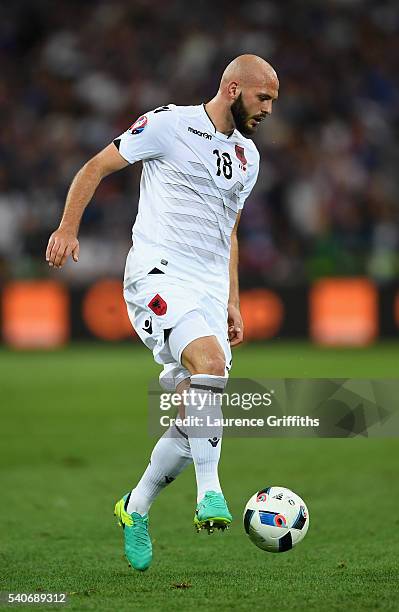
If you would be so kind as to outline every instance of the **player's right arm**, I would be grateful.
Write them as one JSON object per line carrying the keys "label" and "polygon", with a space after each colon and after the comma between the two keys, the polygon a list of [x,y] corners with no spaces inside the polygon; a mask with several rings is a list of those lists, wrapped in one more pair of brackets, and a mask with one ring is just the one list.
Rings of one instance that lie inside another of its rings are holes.
{"label": "player's right arm", "polygon": [[69,256],[72,255],[74,261],[78,261],[79,251],[79,243],[77,238],[79,227],[84,210],[89,203],[102,179],[108,175],[140,160],[159,159],[167,155],[173,145],[178,117],[175,105],[169,105],[161,107],[141,116],[132,124],[130,128],[84,165],[74,178],[68,193],[63,215],[59,228],[50,237],[46,252],[46,259],[50,265],[59,268],[63,266]]}
{"label": "player's right arm", "polygon": [[83,213],[93,196],[101,180],[108,175],[124,168],[130,164],[121,155],[115,145],[111,143],[83,166],[73,179],[67,197],[61,222],[58,228],[50,237],[46,252],[46,260],[50,266],[59,268],[63,266],[67,259],[71,254],[74,261],[78,261],[79,253],[78,231]]}

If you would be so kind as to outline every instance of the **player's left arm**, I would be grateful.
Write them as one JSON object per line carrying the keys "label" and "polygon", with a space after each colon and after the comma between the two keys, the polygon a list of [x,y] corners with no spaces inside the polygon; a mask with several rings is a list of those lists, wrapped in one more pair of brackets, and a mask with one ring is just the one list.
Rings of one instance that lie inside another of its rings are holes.
{"label": "player's left arm", "polygon": [[228,307],[228,333],[230,344],[232,347],[240,344],[243,340],[243,321],[240,313],[239,298],[238,262],[238,242],[237,231],[241,213],[239,212],[231,237],[231,244],[229,270],[230,284]]}
{"label": "player's left arm", "polygon": [[228,333],[230,344],[232,347],[240,344],[243,340],[244,327],[240,311],[239,296],[238,263],[239,255],[237,231],[242,209],[247,198],[250,194],[257,180],[259,169],[259,154],[255,146],[252,151],[249,165],[247,178],[244,187],[240,193],[240,199],[239,210],[236,222],[231,235],[231,245],[229,271],[230,279],[230,287],[228,307]]}

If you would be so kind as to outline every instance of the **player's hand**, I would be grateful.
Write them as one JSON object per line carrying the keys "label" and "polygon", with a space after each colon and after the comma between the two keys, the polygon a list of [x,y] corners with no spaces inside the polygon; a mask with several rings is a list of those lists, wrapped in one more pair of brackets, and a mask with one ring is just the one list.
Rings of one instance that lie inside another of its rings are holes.
{"label": "player's hand", "polygon": [[228,335],[230,343],[232,347],[242,343],[243,339],[243,323],[239,308],[229,303],[228,308]]}
{"label": "player's hand", "polygon": [[46,252],[46,260],[51,267],[61,268],[65,263],[71,254],[73,259],[76,263],[79,258],[79,242],[75,234],[69,230],[58,228],[50,237]]}

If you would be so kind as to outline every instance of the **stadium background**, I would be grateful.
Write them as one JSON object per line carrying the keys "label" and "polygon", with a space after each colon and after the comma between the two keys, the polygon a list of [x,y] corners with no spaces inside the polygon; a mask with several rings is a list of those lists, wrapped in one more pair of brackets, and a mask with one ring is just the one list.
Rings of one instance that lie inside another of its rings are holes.
{"label": "stadium background", "polygon": [[[190,533],[195,490],[191,469],[161,496],[150,515],[157,563],[145,577],[130,573],[123,562],[119,535],[110,523],[113,501],[141,475],[154,441],[146,436],[146,382],[158,373],[149,354],[133,337],[121,296],[121,279],[139,193],[140,164],[105,179],[85,214],[80,231],[81,257],[78,265],[70,263],[61,271],[48,268],[44,261],[45,246],[60,217],[70,180],[82,164],[147,110],[166,103],[197,104],[212,97],[225,64],[238,53],[253,52],[270,59],[281,79],[280,98],[255,140],[263,156],[258,184],[246,205],[240,226],[240,273],[247,340],[255,340],[235,352],[234,375],[258,377],[398,377],[397,342],[399,327],[398,230],[398,12],[395,0],[261,1],[200,1],[190,4],[182,0],[84,1],[18,0],[0,6],[0,291],[1,310],[0,397],[2,420],[0,454],[3,502],[0,506],[0,590],[66,591],[72,595],[71,609],[121,610],[140,609],[263,609],[265,599],[279,609],[335,610],[397,609],[397,530],[392,522],[398,495],[395,461],[397,440],[225,440],[222,464],[223,483],[237,523],[227,538],[204,542]],[[291,554],[271,558],[247,544],[238,522],[243,505],[256,489],[280,483],[300,493],[309,504],[313,522],[306,541]]]}
{"label": "stadium background", "polygon": [[[62,273],[47,268],[42,256],[49,234],[57,227],[70,180],[82,164],[128,126],[143,112],[165,103],[194,104],[212,97],[226,61],[247,50],[269,58],[281,78],[281,94],[272,116],[256,138],[262,161],[258,184],[248,202],[240,226],[240,272],[242,287],[266,287],[274,291],[245,299],[244,309],[251,326],[250,334],[259,337],[313,335],[316,340],[365,344],[377,335],[397,336],[399,326],[398,267],[398,186],[395,170],[398,158],[398,89],[395,68],[398,58],[396,2],[335,1],[331,2],[215,2],[209,19],[209,2],[198,2],[186,12],[185,2],[58,2],[56,11],[51,1],[17,2],[1,6],[0,185],[0,276],[3,287],[10,280],[45,279],[61,283],[71,290],[71,303],[52,285],[11,286],[3,298],[3,338],[12,344],[57,344],[66,338],[92,335],[120,339],[131,334],[117,284],[95,294],[96,311],[85,299],[88,287],[98,280],[121,277],[137,207],[140,165],[105,179],[83,219],[80,235],[81,255],[79,265],[69,264]],[[358,278],[357,283],[317,284],[325,278]],[[61,323],[65,311],[71,313],[72,323]]]}

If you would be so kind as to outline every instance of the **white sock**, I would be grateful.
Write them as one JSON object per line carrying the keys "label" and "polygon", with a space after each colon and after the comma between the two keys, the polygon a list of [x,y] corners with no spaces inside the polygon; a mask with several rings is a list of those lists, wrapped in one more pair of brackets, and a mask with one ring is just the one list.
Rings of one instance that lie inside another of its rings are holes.
{"label": "white sock", "polygon": [[175,426],[171,426],[158,441],[153,450],[151,455],[150,462],[148,466],[136,487],[131,492],[127,508],[128,513],[136,512],[142,515],[147,513],[151,505],[159,493],[179,475],[192,461],[190,447],[186,433],[182,427],[177,430]]}
{"label": "white sock", "polygon": [[221,401],[217,394],[222,393],[226,382],[225,377],[201,374],[191,376],[190,392],[186,406],[186,416],[202,418],[202,426],[191,425],[186,427],[189,439],[192,457],[195,467],[197,486],[197,503],[201,500],[206,492],[210,490],[221,493],[221,488],[218,475],[218,466],[221,450],[223,427],[214,425],[206,426],[207,422],[212,423],[216,419],[222,419]]}

